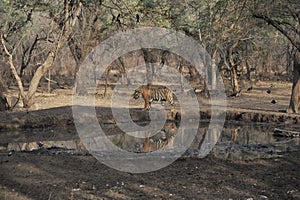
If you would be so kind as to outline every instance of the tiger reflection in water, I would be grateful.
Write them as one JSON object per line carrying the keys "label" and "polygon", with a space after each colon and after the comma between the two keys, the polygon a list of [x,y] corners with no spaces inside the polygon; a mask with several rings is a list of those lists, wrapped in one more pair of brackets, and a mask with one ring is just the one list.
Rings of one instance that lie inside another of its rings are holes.
{"label": "tiger reflection in water", "polygon": [[173,92],[169,89],[167,87],[156,85],[152,85],[148,84],[140,87],[137,89],[135,91],[132,96],[135,99],[139,99],[141,96],[144,100],[144,110],[150,110],[151,108],[151,103],[154,101],[160,101],[160,102],[164,101],[168,101],[170,105],[174,105],[173,94]]}
{"label": "tiger reflection in water", "polygon": [[140,149],[140,152],[144,152],[143,153],[155,151],[161,149],[172,149],[173,147],[173,142],[176,135],[177,134],[178,126],[174,123],[167,122],[165,125],[164,129],[162,130],[158,133],[150,138],[149,136],[147,137],[146,138]]}

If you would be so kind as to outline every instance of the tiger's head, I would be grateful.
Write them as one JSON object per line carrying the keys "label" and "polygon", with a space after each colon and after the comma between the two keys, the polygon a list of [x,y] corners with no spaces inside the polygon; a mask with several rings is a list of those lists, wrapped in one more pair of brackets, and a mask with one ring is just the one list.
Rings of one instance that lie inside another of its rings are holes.
{"label": "tiger's head", "polygon": [[140,90],[136,89],[138,90],[134,90],[136,91],[132,94],[132,96],[134,99],[139,99],[141,96],[142,95]]}

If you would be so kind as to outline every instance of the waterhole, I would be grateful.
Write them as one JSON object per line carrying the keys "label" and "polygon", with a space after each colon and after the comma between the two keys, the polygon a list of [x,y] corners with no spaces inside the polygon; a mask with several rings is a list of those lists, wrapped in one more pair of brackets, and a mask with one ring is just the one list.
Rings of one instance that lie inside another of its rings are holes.
{"label": "waterhole", "polygon": [[[300,150],[300,139],[297,137],[279,137],[274,134],[274,129],[276,129],[276,125],[256,124],[241,124],[233,122],[226,122],[221,133],[213,130],[215,129],[208,130],[208,123],[202,121],[199,126],[198,131],[194,136],[195,137],[192,143],[182,156],[187,157],[203,157],[209,154],[218,157],[226,159],[245,160],[250,160],[260,158],[268,158],[279,157],[285,154],[293,151]],[[69,154],[80,154],[88,155],[89,153],[81,139],[77,135],[75,127],[51,127],[44,129],[27,129],[15,131],[0,131],[0,153],[10,155],[16,152],[47,153],[55,155],[64,153]],[[120,131],[115,124],[106,124],[102,125],[103,129],[108,133],[106,137],[121,149],[139,154],[157,151],[163,148],[171,151],[175,151],[173,143],[177,135],[179,125],[172,122],[167,122],[164,127],[152,137],[136,138]],[[183,134],[179,134],[181,138],[177,138],[177,142],[184,141],[185,134],[191,134],[188,127],[182,127]],[[114,152],[97,152],[110,155]]]}

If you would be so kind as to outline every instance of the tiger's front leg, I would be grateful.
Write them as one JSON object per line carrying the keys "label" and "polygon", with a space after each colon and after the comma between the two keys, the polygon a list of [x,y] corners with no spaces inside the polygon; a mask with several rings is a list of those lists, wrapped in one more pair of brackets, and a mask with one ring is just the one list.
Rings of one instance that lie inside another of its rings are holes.
{"label": "tiger's front leg", "polygon": [[146,110],[144,111],[149,110],[150,110],[151,106],[150,102],[145,100],[145,102],[143,110]]}
{"label": "tiger's front leg", "polygon": [[150,104],[150,100],[148,95],[143,95],[144,101],[144,106],[143,110],[146,110],[144,111],[149,110],[150,110],[150,106],[151,108]]}

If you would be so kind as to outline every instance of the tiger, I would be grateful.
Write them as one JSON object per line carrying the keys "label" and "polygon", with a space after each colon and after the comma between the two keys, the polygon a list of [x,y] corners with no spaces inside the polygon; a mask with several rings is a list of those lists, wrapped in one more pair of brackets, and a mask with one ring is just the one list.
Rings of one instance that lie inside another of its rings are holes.
{"label": "tiger", "polygon": [[174,105],[173,94],[173,92],[168,88],[163,86],[155,85],[151,85],[147,84],[149,85],[144,85],[135,90],[135,91],[132,96],[135,100],[139,99],[141,96],[144,100],[144,106],[143,110],[150,110],[151,108],[151,103],[154,101],[160,102],[164,101],[168,101],[170,105]]}
{"label": "tiger", "polygon": [[173,148],[174,136],[169,136],[171,137],[168,137],[164,140],[160,140],[160,139],[156,141],[147,137],[146,138],[140,149],[140,152],[145,153],[152,152],[161,149],[171,149]]}

